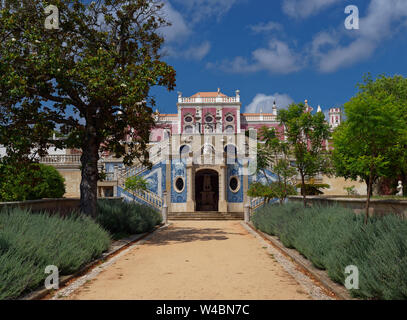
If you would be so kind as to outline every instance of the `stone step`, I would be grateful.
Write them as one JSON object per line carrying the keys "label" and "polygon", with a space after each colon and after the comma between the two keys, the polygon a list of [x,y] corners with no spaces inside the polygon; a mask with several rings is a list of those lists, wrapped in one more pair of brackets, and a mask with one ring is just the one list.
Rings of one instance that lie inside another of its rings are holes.
{"label": "stone step", "polygon": [[243,220],[244,218],[244,214],[239,212],[230,213],[208,212],[192,212],[190,213],[169,213],[168,217],[170,221],[171,220]]}

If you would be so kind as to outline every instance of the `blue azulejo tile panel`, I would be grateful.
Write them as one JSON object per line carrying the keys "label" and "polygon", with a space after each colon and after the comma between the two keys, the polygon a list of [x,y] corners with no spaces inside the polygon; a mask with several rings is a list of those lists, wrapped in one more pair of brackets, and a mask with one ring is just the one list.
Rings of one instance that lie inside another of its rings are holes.
{"label": "blue azulejo tile panel", "polygon": [[[251,175],[249,175],[248,180],[249,188],[251,184],[255,182],[259,182],[263,184],[267,184],[269,182],[273,182],[278,180],[278,176],[271,171],[267,169],[266,170],[262,170],[255,174]],[[267,179],[266,177],[267,175]]]}
{"label": "blue azulejo tile panel", "polygon": [[[174,203],[186,203],[187,201],[187,178],[186,165],[184,161],[178,159],[174,159],[171,165],[171,202]],[[180,177],[184,179],[184,186],[183,191],[179,192],[174,188],[175,181],[178,177]]]}
{"label": "blue azulejo tile panel", "polygon": [[148,182],[148,190],[160,196],[163,196],[163,193],[165,189],[166,181],[166,170],[165,163],[158,163],[152,167],[152,169],[144,172],[140,175]]}
{"label": "blue azulejo tile panel", "polygon": [[117,189],[117,191],[118,197],[122,197],[124,201],[133,202],[139,203],[139,204],[151,206],[150,204],[137,197],[135,197],[131,194],[119,186]]}
{"label": "blue azulejo tile panel", "polygon": [[113,162],[113,163],[108,162],[106,163],[105,164],[105,169],[106,173],[113,173],[114,171],[114,167],[117,166],[119,168],[123,167],[125,165],[122,163]]}
{"label": "blue azulejo tile panel", "polygon": [[[243,201],[243,175],[241,174],[242,170],[242,166],[238,162],[236,163],[227,165],[227,201],[231,203],[242,203]],[[239,183],[239,187],[237,192],[233,192],[230,187],[230,178],[234,176],[238,177]]]}
{"label": "blue azulejo tile panel", "polygon": [[[278,180],[278,179],[277,175],[272,172],[271,171],[266,169],[266,171],[265,169],[263,174],[263,172],[259,172],[256,177],[256,181],[257,181],[263,184],[267,184],[269,180],[270,182],[273,181],[273,182]],[[266,177],[267,174],[267,179]]]}

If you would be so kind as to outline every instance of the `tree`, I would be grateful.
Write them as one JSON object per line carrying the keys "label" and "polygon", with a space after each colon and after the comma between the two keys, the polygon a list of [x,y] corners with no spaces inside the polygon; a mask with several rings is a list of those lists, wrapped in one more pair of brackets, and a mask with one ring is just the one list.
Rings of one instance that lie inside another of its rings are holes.
{"label": "tree", "polygon": [[[286,139],[289,147],[295,159],[297,170],[301,177],[301,190],[305,190],[305,177],[311,178],[320,173],[330,173],[329,157],[324,143],[330,136],[330,131],[329,126],[325,120],[324,114],[320,112],[313,114],[307,110],[303,103],[290,105],[287,110],[283,109],[279,110],[278,117],[279,121],[285,128]],[[306,206],[306,192],[302,192],[304,207]]]}
{"label": "tree", "polygon": [[97,189],[98,171],[97,164],[100,152],[109,151],[118,157],[124,156],[124,164],[130,164],[135,158],[148,165],[148,153],[147,146],[150,131],[154,124],[152,108],[156,103],[150,93],[150,88],[157,85],[173,91],[175,84],[175,72],[172,67],[161,61],[160,50],[164,40],[159,34],[160,29],[169,25],[161,15],[163,3],[153,0],[94,0],[88,5],[79,0],[56,0],[52,2],[59,10],[59,30],[48,30],[44,28],[44,8],[47,4],[41,0],[22,1],[8,0],[8,6],[0,11],[0,107],[3,114],[0,118],[1,142],[11,149],[14,141],[3,136],[12,130],[17,134],[21,128],[31,133],[21,144],[22,154],[27,154],[29,148],[34,146],[43,151],[49,143],[54,143],[51,138],[53,130],[57,129],[68,136],[66,140],[58,142],[58,146],[82,148],[81,167],[82,180],[80,186],[82,212],[94,216],[97,212]]}
{"label": "tree", "polygon": [[133,193],[133,199],[135,202],[135,193],[141,191],[147,191],[148,189],[148,183],[143,177],[139,176],[132,176],[134,177],[130,177],[125,180],[125,190]]}
{"label": "tree", "polygon": [[[296,194],[295,188],[291,182],[297,171],[291,166],[289,156],[290,158],[290,152],[289,145],[284,140],[281,134],[278,133],[275,128],[262,127],[259,132],[259,136],[261,143],[258,144],[258,149],[257,171],[262,172],[266,179],[268,184],[268,191],[256,185],[257,186],[252,187],[256,190],[261,190],[263,194],[265,191],[267,195],[263,197],[269,202],[271,194],[278,198],[281,204],[282,204],[288,195]],[[275,182],[270,181],[265,170],[269,168],[277,175],[277,181]]]}
{"label": "tree", "polygon": [[0,164],[0,201],[20,201],[33,200],[47,198],[61,198],[65,193],[65,180],[61,175],[54,167],[36,163],[30,163],[21,168],[11,165]]}
{"label": "tree", "polygon": [[[377,79],[373,80],[370,74],[364,75],[364,82],[359,85],[360,91],[375,95],[376,93],[385,92],[387,97],[391,99],[395,107],[399,110],[399,114],[405,124],[405,128],[407,128],[407,79],[400,75],[396,75],[392,77],[384,75],[380,75]],[[393,170],[394,173],[392,177],[394,183],[396,184],[399,179],[403,181],[404,189],[404,193],[407,194],[407,135],[404,135],[397,146],[397,150],[394,151],[395,158],[392,162]]]}
{"label": "tree", "polygon": [[367,184],[367,195],[365,209],[365,224],[368,221],[370,201],[374,182],[380,177],[387,177],[395,174],[394,169],[394,165],[397,161],[400,149],[400,142],[405,140],[406,128],[398,107],[394,102],[393,97],[384,90],[365,90],[362,86],[360,91],[351,100],[345,104],[345,114],[347,120],[336,129],[333,136],[334,145],[333,158],[334,167],[337,175],[349,179],[355,180],[360,178]]}

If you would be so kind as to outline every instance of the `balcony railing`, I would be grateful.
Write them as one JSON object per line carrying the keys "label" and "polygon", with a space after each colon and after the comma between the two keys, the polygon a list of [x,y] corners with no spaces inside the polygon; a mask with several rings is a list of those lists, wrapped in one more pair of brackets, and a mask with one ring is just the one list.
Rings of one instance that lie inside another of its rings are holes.
{"label": "balcony railing", "polygon": [[80,159],[81,155],[50,155],[43,157],[40,159],[40,163],[47,164],[80,164]]}
{"label": "balcony railing", "polygon": [[116,181],[117,179],[117,174],[116,176],[114,172],[105,172],[104,175],[105,175],[103,181]]}
{"label": "balcony railing", "polygon": [[193,97],[195,98],[187,97],[179,97],[178,100],[179,103],[239,103],[241,98],[237,97],[213,97],[209,98],[201,97]]}

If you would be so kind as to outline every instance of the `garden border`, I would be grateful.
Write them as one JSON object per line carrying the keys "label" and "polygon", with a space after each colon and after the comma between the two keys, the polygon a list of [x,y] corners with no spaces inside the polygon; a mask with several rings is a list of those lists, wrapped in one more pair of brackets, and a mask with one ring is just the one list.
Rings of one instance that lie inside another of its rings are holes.
{"label": "garden border", "polygon": [[[60,277],[59,286],[59,290],[66,286],[72,280],[87,273],[92,269],[98,265],[102,263],[116,255],[120,252],[129,247],[135,243],[145,238],[149,235],[155,232],[160,229],[168,226],[169,224],[162,223],[162,224],[155,226],[153,230],[149,232],[144,233],[135,235],[122,239],[112,242],[107,252],[105,252],[98,258],[89,263],[73,274]],[[43,288],[34,291],[16,299],[19,300],[40,300],[53,292],[58,290],[51,289],[47,289]]]}
{"label": "garden border", "polygon": [[351,296],[345,287],[336,283],[329,278],[326,271],[318,269],[312,265],[310,261],[299,254],[298,250],[286,248],[277,238],[264,233],[256,228],[251,222],[240,222],[246,225],[260,236],[265,240],[271,243],[274,247],[280,251],[286,256],[288,257],[307,273],[311,275],[320,285],[328,291],[333,293],[335,296],[341,300],[358,300],[351,297]]}

